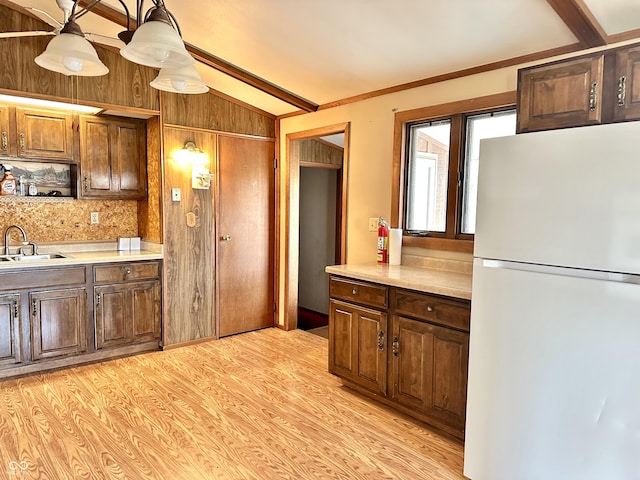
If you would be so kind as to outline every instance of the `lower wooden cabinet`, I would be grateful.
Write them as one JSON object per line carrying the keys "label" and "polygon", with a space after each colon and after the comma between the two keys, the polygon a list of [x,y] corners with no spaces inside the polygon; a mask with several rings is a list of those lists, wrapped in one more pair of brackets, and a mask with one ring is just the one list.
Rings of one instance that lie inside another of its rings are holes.
{"label": "lower wooden cabinet", "polygon": [[63,356],[75,355],[85,352],[87,347],[86,324],[86,288],[71,288],[40,291],[28,294],[30,302],[32,359],[39,360]]}
{"label": "lower wooden cabinet", "polygon": [[329,311],[329,363],[329,371],[371,390],[384,394],[386,390],[387,372],[387,355],[385,345],[385,340],[387,328],[387,313],[357,306],[336,300],[331,300]]}
{"label": "lower wooden cabinet", "polygon": [[160,284],[159,280],[144,282],[136,282],[99,286],[94,287],[95,299],[96,348],[99,349],[139,342],[156,340],[160,338]]}
{"label": "lower wooden cabinet", "polygon": [[[460,438],[464,438],[468,363],[470,305],[468,301],[448,298],[386,286],[356,282],[349,288],[349,278],[331,278],[331,297],[329,310],[329,371],[342,379],[344,384]],[[376,291],[378,300],[372,304],[371,295],[355,296],[362,291]],[[380,308],[384,303],[388,308]]]}
{"label": "lower wooden cabinet", "polygon": [[117,262],[106,264],[0,270],[0,378],[30,373],[145,351],[159,349],[161,334],[161,261],[149,261]]}
{"label": "lower wooden cabinet", "polygon": [[8,293],[10,294],[0,294],[0,366],[9,365],[13,365],[22,361],[21,342],[21,298],[20,294]]}
{"label": "lower wooden cabinet", "polygon": [[459,431],[463,431],[465,419],[469,335],[466,333],[403,317],[393,317],[392,358],[391,367],[392,388],[391,395],[394,400],[401,404],[424,412],[433,418]]}

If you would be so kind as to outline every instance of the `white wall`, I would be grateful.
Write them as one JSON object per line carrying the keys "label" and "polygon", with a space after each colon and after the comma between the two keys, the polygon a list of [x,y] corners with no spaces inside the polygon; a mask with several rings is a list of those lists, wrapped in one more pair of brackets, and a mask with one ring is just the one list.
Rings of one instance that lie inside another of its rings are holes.
{"label": "white wall", "polygon": [[328,314],[329,284],[324,268],[328,265],[335,264],[337,170],[328,168],[304,167],[300,169],[300,227],[298,291],[298,305],[316,312]]}
{"label": "white wall", "polygon": [[[395,112],[413,109],[515,90],[517,85],[517,67],[511,67],[386,95],[312,113],[280,119],[281,198],[286,197],[288,165],[286,155],[286,138],[288,134],[349,122],[351,128],[350,133],[349,158],[347,212],[347,263],[354,264],[371,263],[376,261],[376,232],[368,232],[368,218],[382,216],[389,219],[391,212],[391,186],[394,120]],[[284,268],[281,269],[279,304],[284,306]],[[285,259],[286,236],[282,231],[280,248],[281,262]],[[281,219],[287,218],[286,205],[281,202]],[[280,324],[284,323],[284,308],[280,308]],[[298,224],[292,219],[292,226]]]}

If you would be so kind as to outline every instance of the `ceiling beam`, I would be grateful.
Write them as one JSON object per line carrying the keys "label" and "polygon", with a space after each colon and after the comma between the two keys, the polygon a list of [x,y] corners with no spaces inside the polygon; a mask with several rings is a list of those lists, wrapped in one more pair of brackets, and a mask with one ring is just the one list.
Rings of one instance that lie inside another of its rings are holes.
{"label": "ceiling beam", "polygon": [[546,0],[555,11],[584,47],[589,48],[603,46],[608,43],[607,34],[582,0]]}
{"label": "ceiling beam", "polygon": [[[196,60],[205,65],[219,71],[236,79],[284,102],[307,112],[314,112],[318,110],[318,105],[308,100],[278,86],[191,44],[185,42],[185,46],[187,50]],[[110,6],[103,3],[97,3],[90,12],[125,28],[127,27],[127,15]],[[85,6],[91,2],[85,0],[80,0],[79,6]],[[133,17],[131,21],[133,29],[138,24]]]}

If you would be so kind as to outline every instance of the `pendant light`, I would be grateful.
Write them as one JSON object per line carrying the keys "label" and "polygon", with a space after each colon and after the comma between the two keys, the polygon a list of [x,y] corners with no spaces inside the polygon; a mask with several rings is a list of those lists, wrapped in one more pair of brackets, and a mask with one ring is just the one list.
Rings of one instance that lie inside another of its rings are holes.
{"label": "pendant light", "polygon": [[138,64],[159,68],[178,68],[194,64],[195,60],[187,51],[179,34],[174,27],[171,19],[162,1],[156,1],[156,6],[152,7],[145,16],[144,23],[135,30],[130,42],[120,50],[120,54],[126,59]]}
{"label": "pendant light", "polygon": [[189,66],[174,69],[172,68],[164,68],[160,70],[159,75],[149,84],[154,88],[172,93],[189,94],[199,94],[208,92],[209,88],[202,80],[194,65],[187,65]]}
{"label": "pendant light", "polygon": [[62,30],[49,43],[44,52],[35,58],[35,63],[46,69],[67,75],[90,76],[99,76],[107,74],[109,70],[100,60],[95,49],[85,37],[77,23],[71,18],[67,22]]}

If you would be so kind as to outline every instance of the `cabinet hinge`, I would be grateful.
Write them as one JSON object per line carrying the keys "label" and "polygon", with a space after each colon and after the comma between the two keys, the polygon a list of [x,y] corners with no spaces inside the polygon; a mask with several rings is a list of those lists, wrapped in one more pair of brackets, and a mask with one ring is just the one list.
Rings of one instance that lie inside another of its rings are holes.
{"label": "cabinet hinge", "polygon": [[273,311],[274,313],[277,312],[277,305],[274,301],[273,307]]}
{"label": "cabinet hinge", "polygon": [[278,164],[277,158],[274,158],[273,165],[274,165],[274,169],[277,169],[278,167],[277,163]]}

